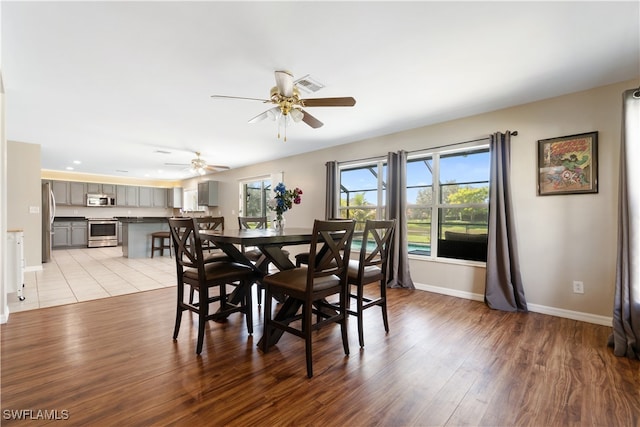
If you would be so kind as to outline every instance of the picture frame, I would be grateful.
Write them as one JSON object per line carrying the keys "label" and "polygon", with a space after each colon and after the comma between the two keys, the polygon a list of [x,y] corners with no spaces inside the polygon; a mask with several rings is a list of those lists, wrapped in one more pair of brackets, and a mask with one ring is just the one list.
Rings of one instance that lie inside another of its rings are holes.
{"label": "picture frame", "polygon": [[558,195],[592,193],[598,193],[598,131],[591,132],[546,139],[538,140],[538,178],[537,183],[538,195],[542,196],[549,195]]}

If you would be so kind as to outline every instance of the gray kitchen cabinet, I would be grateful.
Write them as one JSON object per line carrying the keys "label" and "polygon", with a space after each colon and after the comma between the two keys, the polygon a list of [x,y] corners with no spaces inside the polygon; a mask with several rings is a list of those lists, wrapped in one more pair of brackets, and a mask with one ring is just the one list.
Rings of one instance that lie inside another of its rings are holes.
{"label": "gray kitchen cabinet", "polygon": [[122,236],[123,227],[122,222],[118,222],[118,244],[121,245],[123,241]]}
{"label": "gray kitchen cabinet", "polygon": [[102,184],[102,194],[111,195],[115,195],[116,191],[116,185],[114,184]]}
{"label": "gray kitchen cabinet", "polygon": [[86,206],[86,183],[79,182],[59,181],[52,181],[52,189],[57,205]]}
{"label": "gray kitchen cabinet", "polygon": [[88,242],[88,236],[87,234],[88,230],[88,226],[86,221],[75,221],[71,223],[70,234],[71,242],[71,246],[87,246]]}
{"label": "gray kitchen cabinet", "polygon": [[183,208],[183,187],[174,187],[176,188],[171,188],[167,190],[167,207],[172,208]]}
{"label": "gray kitchen cabinet", "polygon": [[153,199],[152,201],[153,207],[162,208],[166,208],[167,206],[167,189],[165,188],[153,188]]}
{"label": "gray kitchen cabinet", "polygon": [[116,206],[134,207],[138,207],[138,188],[140,188],[136,186],[120,185],[116,185]]}
{"label": "gray kitchen cabinet", "polygon": [[66,247],[70,246],[71,238],[71,222],[54,221],[53,227],[52,248],[62,247]]}
{"label": "gray kitchen cabinet", "polygon": [[69,182],[65,181],[58,181],[54,180],[52,183],[52,189],[55,200],[56,205],[70,205],[69,188]]}
{"label": "gray kitchen cabinet", "polygon": [[83,220],[81,221],[54,221],[53,230],[52,248],[77,247],[87,247],[88,238],[87,234],[88,230],[87,222]]}
{"label": "gray kitchen cabinet", "polygon": [[87,193],[90,194],[103,194],[102,188],[102,184],[96,183],[87,183]]}
{"label": "gray kitchen cabinet", "polygon": [[69,195],[70,205],[77,206],[86,206],[86,183],[78,182],[69,182]]}
{"label": "gray kitchen cabinet", "polygon": [[139,187],[138,204],[139,207],[153,207],[153,188],[149,187]]}
{"label": "gray kitchen cabinet", "polygon": [[116,195],[116,184],[88,183],[87,184],[87,194],[95,194]]}
{"label": "gray kitchen cabinet", "polygon": [[198,183],[198,206],[218,206],[218,181],[206,181]]}

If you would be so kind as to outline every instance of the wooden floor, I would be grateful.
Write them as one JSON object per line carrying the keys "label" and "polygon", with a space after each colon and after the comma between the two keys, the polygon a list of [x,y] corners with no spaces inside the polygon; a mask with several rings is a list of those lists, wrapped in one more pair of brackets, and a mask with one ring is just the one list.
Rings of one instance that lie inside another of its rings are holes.
{"label": "wooden floor", "polygon": [[202,357],[195,356],[196,320],[186,313],[178,341],[171,340],[174,317],[174,289],[168,288],[11,314],[9,323],[2,325],[1,425],[45,425],[46,420],[13,420],[12,416],[69,418],[63,425],[101,426],[200,425],[279,426],[283,425],[360,426],[640,426],[640,362],[614,356],[605,344],[611,328],[534,313],[524,314],[491,311],[483,303],[419,291],[389,289],[390,333],[385,335],[378,309],[368,310],[365,317],[365,349],[358,349],[355,320],[350,322],[351,356],[344,356],[338,327],[321,330],[314,341],[314,378],[306,378],[303,341],[287,334],[266,356],[255,346],[262,332],[262,313],[255,307],[255,336],[247,336],[243,315],[233,315],[226,323],[209,323]]}

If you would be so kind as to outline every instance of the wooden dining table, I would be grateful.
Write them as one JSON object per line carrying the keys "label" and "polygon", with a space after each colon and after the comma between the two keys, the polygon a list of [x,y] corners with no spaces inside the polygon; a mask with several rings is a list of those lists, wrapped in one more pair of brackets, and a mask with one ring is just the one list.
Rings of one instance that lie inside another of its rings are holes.
{"label": "wooden dining table", "polygon": [[[313,236],[313,228],[299,228],[291,227],[283,230],[267,229],[232,229],[220,231],[206,230],[200,230],[201,239],[212,242],[234,261],[252,267],[258,272],[261,278],[268,273],[268,266],[270,262],[280,270],[292,269],[296,267],[283,250],[284,246],[300,245],[309,244]],[[287,297],[273,319],[282,320],[294,316],[301,306],[302,302],[293,298]],[[263,255],[253,264],[240,249],[244,246],[253,246],[259,248]],[[283,330],[273,329],[270,334],[270,346],[276,343],[282,335]],[[242,288],[237,286],[238,293],[231,294],[229,302],[239,303],[245,295],[239,293]],[[260,339],[258,346],[262,345]]]}

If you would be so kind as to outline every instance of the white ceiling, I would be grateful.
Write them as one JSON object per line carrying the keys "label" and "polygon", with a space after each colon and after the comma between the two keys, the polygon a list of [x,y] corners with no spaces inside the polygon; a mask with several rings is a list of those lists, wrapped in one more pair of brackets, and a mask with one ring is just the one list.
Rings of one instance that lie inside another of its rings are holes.
{"label": "white ceiling", "polygon": [[[2,74],[5,91],[6,139],[42,145],[42,169],[61,170],[74,165],[77,172],[140,178],[179,179],[186,176],[184,167],[165,167],[166,162],[188,163],[198,150],[209,163],[238,167],[569,93],[636,78],[640,75],[640,2],[246,2],[2,2]],[[356,107],[317,107],[306,110],[326,124],[317,130],[300,123],[288,129],[288,142],[277,139],[276,123],[266,121],[248,125],[247,120],[271,107],[256,101],[211,99],[212,94],[268,99],[270,88],[275,85],[274,70],[290,70],[296,78],[309,74],[327,87],[306,97],[354,96]],[[155,154],[159,148],[173,154]]]}

